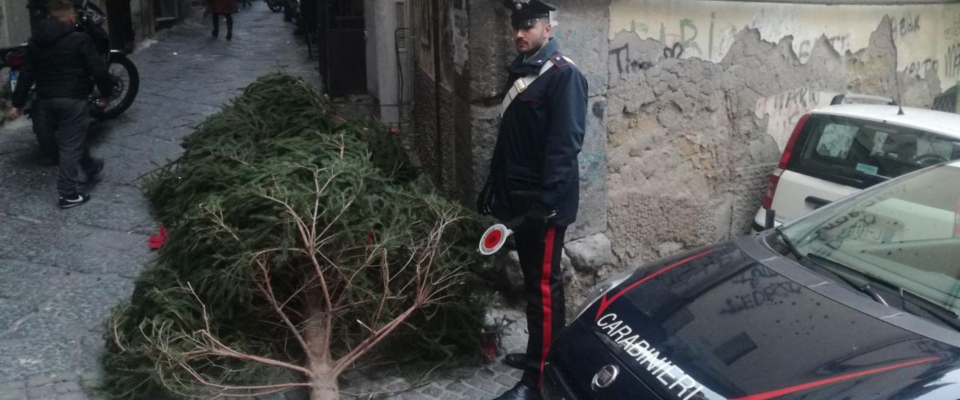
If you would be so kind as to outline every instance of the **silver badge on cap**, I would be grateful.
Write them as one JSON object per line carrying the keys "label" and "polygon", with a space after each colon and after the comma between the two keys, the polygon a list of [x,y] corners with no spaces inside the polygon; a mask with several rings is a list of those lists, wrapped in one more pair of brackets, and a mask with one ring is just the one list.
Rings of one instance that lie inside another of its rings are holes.
{"label": "silver badge on cap", "polygon": [[600,370],[593,378],[591,386],[594,391],[598,391],[611,385],[617,378],[619,374],[619,368],[615,365],[607,365]]}
{"label": "silver badge on cap", "polygon": [[521,10],[523,6],[527,5],[530,1],[531,0],[514,0],[515,6],[517,10]]}

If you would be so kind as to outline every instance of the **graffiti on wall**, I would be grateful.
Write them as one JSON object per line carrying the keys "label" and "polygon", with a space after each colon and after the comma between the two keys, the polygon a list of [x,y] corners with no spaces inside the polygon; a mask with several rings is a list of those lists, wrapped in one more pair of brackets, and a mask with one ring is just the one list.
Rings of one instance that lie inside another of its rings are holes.
{"label": "graffiti on wall", "polygon": [[949,46],[945,55],[944,63],[945,65],[945,75],[950,78],[957,78],[960,73],[960,41]]}
{"label": "graffiti on wall", "polygon": [[802,116],[817,107],[828,105],[832,97],[832,93],[822,92],[807,88],[799,88],[773,96],[762,98],[757,102],[755,114],[758,119],[768,115],[767,133],[773,137],[781,150],[785,147],[796,124]]}
{"label": "graffiti on wall", "polygon": [[[842,54],[850,49],[850,37],[849,33],[844,35],[836,35],[827,37],[827,40],[830,44],[837,52]],[[794,47],[799,60],[809,60],[810,55],[814,45],[815,45],[815,40],[802,40]]]}
{"label": "graffiti on wall", "polygon": [[[717,61],[714,56],[723,57],[732,45],[739,30],[732,25],[722,26],[716,19],[716,14],[712,12],[709,27],[703,34],[696,22],[689,18],[683,18],[674,23],[661,23],[657,39],[668,46],[679,45],[688,50],[686,57],[697,57]],[[827,40],[839,54],[851,50],[851,34],[841,34],[837,35],[827,36]],[[794,50],[800,60],[806,62],[817,39],[808,39],[794,42]],[[649,29],[645,24],[631,21],[631,31],[642,37],[649,36]],[[913,25],[905,26],[902,32],[911,33],[916,32]]]}
{"label": "graffiti on wall", "polygon": [[911,75],[917,76],[921,78],[925,77],[927,71],[933,71],[935,74],[939,69],[939,61],[935,59],[929,59],[929,58],[922,61],[916,61],[911,63],[902,69],[901,72]]}
{"label": "graffiti on wall", "polygon": [[895,39],[904,37],[916,33],[921,29],[920,22],[920,15],[907,14],[898,18],[893,16],[890,20],[892,33]]}
{"label": "graffiti on wall", "polygon": [[777,42],[790,37],[793,51],[802,63],[807,63],[817,43],[822,37],[839,53],[856,52],[869,47],[871,36],[885,17],[898,48],[898,70],[925,78],[928,71],[935,70],[944,88],[952,86],[960,74],[960,65],[956,65],[953,58],[960,50],[951,48],[954,43],[960,43],[960,15],[943,6],[917,5],[840,5],[827,8],[815,5],[805,4],[740,2],[718,0],[705,7],[697,2],[679,2],[667,0],[614,0],[611,5],[610,40],[619,32],[633,32],[641,39],[655,39],[667,47],[679,42],[685,50],[682,58],[697,58],[720,63],[734,45],[736,36],[745,28],[756,29],[765,41]]}
{"label": "graffiti on wall", "polygon": [[948,22],[944,31],[944,38],[947,40],[955,40],[960,39],[960,14],[955,16],[953,20]]}

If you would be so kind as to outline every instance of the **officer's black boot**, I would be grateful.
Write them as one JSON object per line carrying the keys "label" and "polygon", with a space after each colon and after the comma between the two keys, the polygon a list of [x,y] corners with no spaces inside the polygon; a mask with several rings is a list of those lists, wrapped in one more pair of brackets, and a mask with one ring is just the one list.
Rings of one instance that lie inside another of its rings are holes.
{"label": "officer's black boot", "polygon": [[526,362],[527,358],[526,354],[522,353],[513,353],[505,355],[503,359],[503,363],[511,367],[522,370],[526,368]]}
{"label": "officer's black boot", "polygon": [[518,383],[514,387],[495,399],[496,400],[542,400],[539,390],[533,388],[523,383]]}

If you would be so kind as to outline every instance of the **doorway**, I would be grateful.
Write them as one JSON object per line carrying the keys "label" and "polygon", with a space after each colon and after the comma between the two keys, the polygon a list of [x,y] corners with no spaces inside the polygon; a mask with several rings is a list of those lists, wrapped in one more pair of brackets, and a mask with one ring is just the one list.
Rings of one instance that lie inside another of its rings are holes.
{"label": "doorway", "polygon": [[320,64],[321,76],[329,94],[337,96],[367,93],[366,44],[364,20],[364,0],[321,0],[320,14],[318,20],[320,25],[319,30],[321,35]]}

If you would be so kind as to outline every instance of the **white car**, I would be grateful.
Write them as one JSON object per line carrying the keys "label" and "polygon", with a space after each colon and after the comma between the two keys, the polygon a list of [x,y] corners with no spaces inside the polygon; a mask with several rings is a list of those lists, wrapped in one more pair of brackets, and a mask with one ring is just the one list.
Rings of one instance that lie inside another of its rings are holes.
{"label": "white car", "polygon": [[[757,212],[752,227],[757,231],[782,224],[848,195],[873,185],[925,167],[947,161],[960,159],[960,115],[951,113],[898,106],[890,99],[858,95],[838,95],[829,106],[813,110],[799,120],[786,146],[778,166],[770,176],[761,209]],[[865,99],[886,101],[887,105],[865,104],[843,104],[848,99]],[[773,210],[773,221],[767,221],[768,210]]]}

